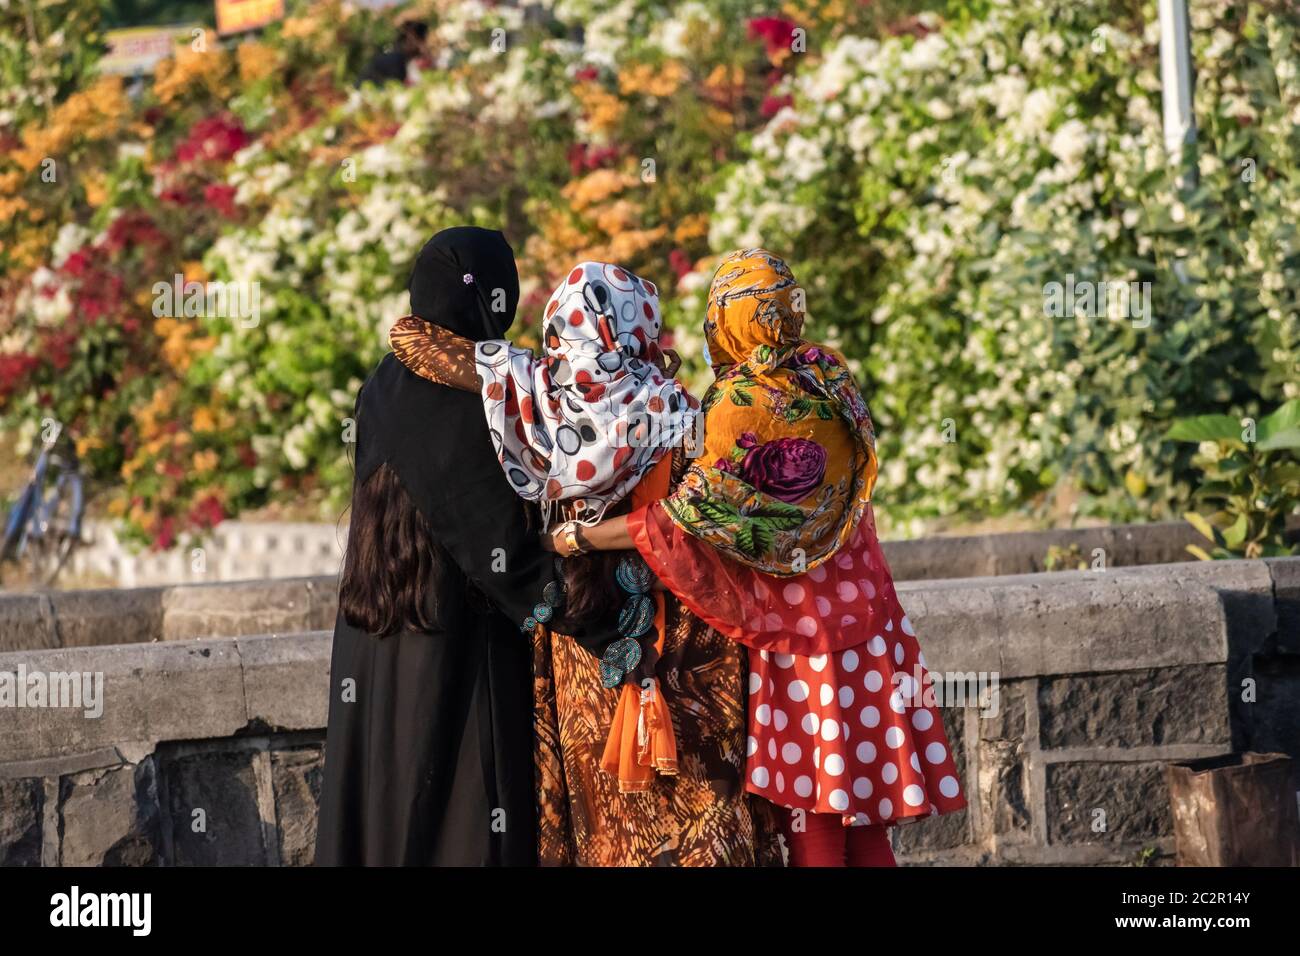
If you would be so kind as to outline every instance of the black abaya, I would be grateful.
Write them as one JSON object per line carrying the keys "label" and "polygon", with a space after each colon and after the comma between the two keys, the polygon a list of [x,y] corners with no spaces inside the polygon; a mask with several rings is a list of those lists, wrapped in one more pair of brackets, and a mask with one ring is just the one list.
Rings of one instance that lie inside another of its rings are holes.
{"label": "black abaya", "polygon": [[[532,746],[532,682],[529,638],[520,626],[556,588],[555,560],[542,549],[525,503],[512,490],[496,457],[478,396],[428,382],[405,369],[390,353],[364,384],[357,403],[357,484],[383,463],[393,469],[428,523],[446,561],[430,603],[440,619],[437,633],[406,631],[380,638],[360,631],[339,616],[331,661],[329,719],[316,854],[317,865],[528,865],[536,862],[536,811]],[[511,322],[518,291],[511,254],[507,276],[499,246],[510,252],[500,234],[461,229],[438,234],[421,253],[411,285],[413,310],[422,317],[476,339],[502,334]],[[581,642],[597,653],[618,635],[613,621],[580,631]],[[504,316],[488,310],[483,299],[502,286],[514,295]],[[473,275],[479,288],[463,282],[463,275]]]}

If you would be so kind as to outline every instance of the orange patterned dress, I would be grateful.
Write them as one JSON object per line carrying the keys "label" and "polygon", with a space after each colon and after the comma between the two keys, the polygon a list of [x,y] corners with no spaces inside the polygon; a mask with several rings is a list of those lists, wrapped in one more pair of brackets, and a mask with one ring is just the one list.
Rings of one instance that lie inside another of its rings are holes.
{"label": "orange patterned dress", "polygon": [[742,646],[711,629],[669,596],[666,601],[665,644],[656,671],[673,720],[679,758],[676,776],[656,775],[648,791],[620,794],[617,778],[599,766],[618,700],[618,690],[602,688],[598,660],[565,635],[539,627],[533,637],[535,696],[535,751],[539,804],[539,861],[544,866],[731,866],[782,865],[775,822],[768,802],[750,796],[745,791],[746,653]]}

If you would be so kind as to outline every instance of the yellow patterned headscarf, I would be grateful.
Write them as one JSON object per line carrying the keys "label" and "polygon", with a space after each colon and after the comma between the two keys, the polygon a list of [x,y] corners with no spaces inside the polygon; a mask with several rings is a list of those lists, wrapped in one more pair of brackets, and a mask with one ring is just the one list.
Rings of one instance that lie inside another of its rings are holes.
{"label": "yellow patterned headscarf", "polygon": [[868,410],[841,354],[801,338],[805,313],[803,295],[785,261],[760,248],[731,253],[722,261],[711,283],[704,334],[718,376],[704,398],[705,436],[703,452],[662,507],[676,526],[756,570],[779,576],[798,575],[829,559],[849,540],[870,499],[877,472],[873,430]]}

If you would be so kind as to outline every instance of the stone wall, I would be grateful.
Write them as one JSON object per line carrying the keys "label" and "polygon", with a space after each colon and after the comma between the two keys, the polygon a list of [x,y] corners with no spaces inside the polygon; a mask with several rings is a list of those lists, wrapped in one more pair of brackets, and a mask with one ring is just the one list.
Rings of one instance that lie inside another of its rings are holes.
{"label": "stone wall", "polygon": [[[118,539],[111,524],[98,522],[88,525],[89,543],[72,554],[69,577],[128,588],[338,574],[348,528],[327,523],[227,522],[221,524],[197,553],[193,548],[177,548],[162,552],[138,552]],[[1092,564],[1098,551],[1109,568],[1189,560],[1185,545],[1201,540],[1185,522],[1175,522],[1090,528],[926,538],[884,543],[885,552],[898,580],[984,576],[1043,571],[1052,548]]]}
{"label": "stone wall", "polygon": [[103,673],[106,702],[101,717],[89,718],[79,709],[6,709],[0,725],[0,865],[308,864],[313,852],[325,722],[330,632],[315,632],[289,636],[263,636],[0,654],[0,671]]}
{"label": "stone wall", "polygon": [[[894,836],[901,861],[911,863],[1080,864],[1168,863],[1172,853],[1172,828],[1163,769],[1168,762],[1246,749],[1300,754],[1300,558],[905,583],[899,588],[933,673],[959,679],[961,675],[996,674],[997,697],[942,709],[971,806],[963,812],[899,827]],[[107,701],[102,717],[91,719],[68,709],[7,710],[0,721],[0,864],[303,864],[310,859],[319,789],[330,634],[317,632],[17,651],[0,655],[0,671],[103,672]],[[1243,702],[1242,684],[1255,687],[1254,703]]]}
{"label": "stone wall", "polygon": [[[188,583],[129,588],[0,593],[0,651],[172,640],[213,635],[233,636],[332,628],[336,602],[338,556],[331,550],[336,535],[332,525],[241,525],[233,522],[223,526],[209,556],[208,573],[184,578]],[[1098,553],[1106,568],[1115,568],[1189,559],[1184,547],[1196,537],[1186,524],[1173,523],[886,542],[883,546],[897,581],[977,577],[1042,571],[1051,548],[1093,564]],[[173,553],[139,559],[175,571],[183,556]],[[253,580],[225,580],[225,575],[244,576]],[[137,569],[128,576],[148,577]]]}

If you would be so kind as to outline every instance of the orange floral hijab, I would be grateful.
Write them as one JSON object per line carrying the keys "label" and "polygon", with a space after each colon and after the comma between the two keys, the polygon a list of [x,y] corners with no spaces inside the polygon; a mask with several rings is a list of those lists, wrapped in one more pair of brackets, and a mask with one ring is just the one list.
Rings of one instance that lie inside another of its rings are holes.
{"label": "orange floral hijab", "polygon": [[803,339],[803,295],[785,261],[764,250],[752,249],[731,253],[721,263],[711,284],[704,332],[717,375],[704,400],[705,422],[704,452],[662,506],[674,525],[746,565],[773,576],[802,574],[832,557],[850,538],[870,500],[877,472],[873,430],[868,411],[842,355]]}

